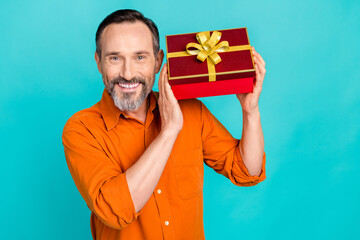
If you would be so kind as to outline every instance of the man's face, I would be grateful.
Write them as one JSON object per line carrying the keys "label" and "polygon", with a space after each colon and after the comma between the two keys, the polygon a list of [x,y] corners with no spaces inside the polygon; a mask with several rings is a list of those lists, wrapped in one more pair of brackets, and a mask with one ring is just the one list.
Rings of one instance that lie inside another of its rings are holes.
{"label": "man's face", "polygon": [[99,70],[102,75],[103,81],[107,90],[113,98],[115,104],[120,110],[133,111],[139,108],[139,107],[150,92],[153,86],[155,78],[155,74],[159,71],[161,66],[163,55],[162,50],[156,57],[154,54],[152,38],[152,34],[149,28],[142,22],[137,21],[133,23],[109,24],[102,33],[100,42],[101,46],[101,59],[96,52],[95,57]]}

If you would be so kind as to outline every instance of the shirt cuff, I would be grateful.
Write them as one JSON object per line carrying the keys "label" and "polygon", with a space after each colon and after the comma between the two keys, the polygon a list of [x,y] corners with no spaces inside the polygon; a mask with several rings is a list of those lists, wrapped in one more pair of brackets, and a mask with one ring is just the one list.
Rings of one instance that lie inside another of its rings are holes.
{"label": "shirt cuff", "polygon": [[235,151],[235,152],[237,164],[234,164],[233,171],[234,179],[237,185],[246,186],[253,186],[266,179],[265,170],[266,156],[265,152],[263,156],[262,163],[261,172],[259,176],[251,176],[248,171],[241,157],[239,148],[238,145]]}

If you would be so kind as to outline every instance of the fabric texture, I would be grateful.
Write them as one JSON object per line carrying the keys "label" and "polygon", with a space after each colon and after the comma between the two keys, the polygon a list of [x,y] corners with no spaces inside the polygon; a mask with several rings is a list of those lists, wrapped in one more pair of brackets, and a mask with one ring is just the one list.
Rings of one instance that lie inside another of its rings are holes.
{"label": "fabric texture", "polygon": [[136,213],[135,209],[126,180],[126,170],[136,162],[160,132],[161,125],[159,111],[157,104],[157,93],[153,92],[149,94],[150,102],[145,124],[125,114],[116,107],[108,92],[104,90],[102,98],[98,103],[91,107],[76,113],[66,123],[62,136],[65,154],[68,166],[77,188],[91,211],[91,228],[93,239],[102,240],[141,239],[204,239],[203,220],[203,187],[204,163],[229,179],[234,184],[240,186],[250,186],[255,185],[265,179],[265,153],[263,159],[262,170],[260,176],[250,176],[241,158],[238,146],[241,140],[233,138],[220,122],[212,115],[202,102],[196,99],[180,100],[179,104],[182,110],[184,122],[183,127],[176,140],[159,182],[152,195],[140,212]]}

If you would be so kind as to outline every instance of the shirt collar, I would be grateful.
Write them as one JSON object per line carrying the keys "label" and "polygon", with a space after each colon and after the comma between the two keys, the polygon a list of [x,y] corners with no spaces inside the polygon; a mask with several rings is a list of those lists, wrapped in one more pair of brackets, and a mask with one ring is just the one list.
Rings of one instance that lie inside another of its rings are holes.
{"label": "shirt collar", "polygon": [[[102,97],[100,101],[100,111],[105,123],[107,131],[109,131],[114,127],[115,127],[122,113],[125,117],[125,113],[115,106],[114,102],[110,95],[106,89],[104,89]],[[158,93],[156,92],[151,91],[148,96],[149,99],[150,97],[150,104],[147,113],[151,112],[156,108],[157,104]]]}

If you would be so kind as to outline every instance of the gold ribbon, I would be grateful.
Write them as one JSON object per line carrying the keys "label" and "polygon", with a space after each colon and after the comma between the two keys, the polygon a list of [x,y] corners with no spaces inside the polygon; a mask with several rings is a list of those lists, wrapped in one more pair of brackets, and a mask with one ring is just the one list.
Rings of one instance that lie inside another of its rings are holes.
{"label": "gold ribbon", "polygon": [[[216,76],[215,65],[222,61],[217,52],[223,52],[228,51],[229,47],[229,43],[226,41],[219,42],[221,38],[221,32],[214,31],[210,37],[210,33],[208,30],[207,32],[203,32],[196,34],[197,41],[201,44],[195,43],[188,43],[186,46],[186,52],[191,55],[197,55],[197,59],[203,62],[207,59],[207,63],[209,75],[209,81],[216,81]],[[197,50],[189,50],[194,47]]]}
{"label": "gold ribbon", "polygon": [[211,35],[209,31],[206,32],[197,33],[196,36],[198,43],[188,43],[186,46],[186,51],[168,53],[168,58],[175,57],[179,57],[193,55],[197,55],[197,59],[203,62],[207,60],[208,71],[209,75],[209,82],[216,81],[216,74],[215,65],[222,61],[217,52],[225,52],[230,51],[228,52],[237,51],[251,49],[250,45],[235,46],[229,47],[228,41],[223,41],[219,43],[222,33],[215,30]]}

